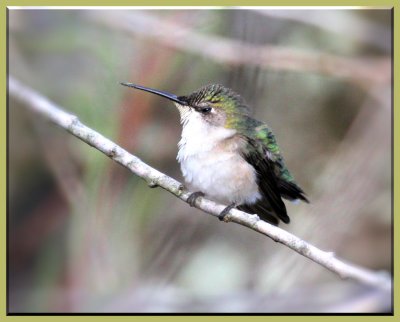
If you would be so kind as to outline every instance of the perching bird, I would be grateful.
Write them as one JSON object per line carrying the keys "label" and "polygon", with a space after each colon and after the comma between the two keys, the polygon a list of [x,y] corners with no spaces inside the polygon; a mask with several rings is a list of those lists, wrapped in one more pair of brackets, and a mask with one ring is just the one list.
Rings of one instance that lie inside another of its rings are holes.
{"label": "perching bird", "polygon": [[302,189],[297,185],[285,164],[274,135],[266,123],[251,118],[249,114],[249,108],[240,95],[230,89],[218,84],[207,85],[187,96],[178,96],[165,92],[129,83],[120,83],[123,85],[146,91],[166,98],[174,102],[179,111],[183,128],[177,158],[187,186],[195,191],[189,198],[188,202],[193,206],[198,196],[203,196],[227,206],[220,215],[221,220],[234,207],[247,212],[257,214],[263,219],[276,225],[282,220],[285,224],[290,222],[282,197],[289,200],[301,200],[308,202]]}

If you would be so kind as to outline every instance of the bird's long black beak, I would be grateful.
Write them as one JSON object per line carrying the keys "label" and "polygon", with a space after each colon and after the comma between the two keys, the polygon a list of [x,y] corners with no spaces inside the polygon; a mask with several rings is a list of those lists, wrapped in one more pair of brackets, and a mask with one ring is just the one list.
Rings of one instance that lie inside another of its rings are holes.
{"label": "bird's long black beak", "polygon": [[181,105],[187,105],[187,103],[179,98],[179,97],[173,94],[166,92],[150,88],[145,87],[131,83],[121,82],[120,84],[125,86],[130,87],[148,92],[155,94],[168,99],[177,103]]}

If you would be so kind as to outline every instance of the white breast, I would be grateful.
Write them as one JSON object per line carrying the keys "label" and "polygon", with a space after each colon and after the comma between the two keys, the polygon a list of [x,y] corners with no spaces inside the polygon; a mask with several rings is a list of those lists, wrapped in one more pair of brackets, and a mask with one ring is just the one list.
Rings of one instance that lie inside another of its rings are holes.
{"label": "white breast", "polygon": [[212,126],[203,120],[197,112],[192,112],[191,116],[182,119],[183,126],[182,137],[178,145],[179,149],[177,159],[181,166],[182,173],[188,186],[195,191],[202,191],[209,198],[227,205],[232,203],[241,204],[246,203],[250,204],[254,203],[261,198],[256,181],[256,176],[254,168],[243,159],[237,151],[239,147],[239,143],[233,138],[236,133],[236,130]]}

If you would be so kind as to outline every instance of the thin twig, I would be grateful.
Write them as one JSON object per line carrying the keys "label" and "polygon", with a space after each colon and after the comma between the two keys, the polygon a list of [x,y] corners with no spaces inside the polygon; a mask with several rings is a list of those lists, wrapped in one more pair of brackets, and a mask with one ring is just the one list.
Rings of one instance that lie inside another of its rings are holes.
{"label": "thin twig", "polygon": [[[312,26],[324,31],[334,33],[341,37],[347,38],[357,42],[362,42],[379,48],[389,54],[391,49],[390,28],[376,22],[372,19],[368,19],[359,14],[358,10],[317,10],[313,9],[297,10],[273,10],[257,9],[253,11],[267,17],[289,20]],[[333,21],[341,23],[328,23]],[[386,8],[388,13],[390,8]]]}
{"label": "thin twig", "polygon": [[132,10],[128,12],[118,11],[109,12],[95,11],[86,13],[90,19],[112,28],[121,30],[133,35],[156,39],[160,44],[197,55],[203,56],[220,63],[234,65],[258,66],[263,68],[314,73],[345,79],[363,88],[376,84],[389,83],[391,79],[391,62],[390,57],[346,57],[315,51],[297,49],[271,45],[256,45],[215,35],[198,33],[192,29],[145,12]]}
{"label": "thin twig", "polygon": [[[33,90],[22,84],[10,75],[9,80],[9,94],[27,107],[66,130],[91,146],[102,152],[146,181],[150,187],[161,187],[186,202],[191,192],[183,188],[181,183],[151,167],[139,159],[100,134],[81,123],[77,117],[64,111],[57,105]],[[343,261],[336,258],[334,253],[323,251],[290,233],[263,221],[256,215],[252,215],[232,208],[225,221],[230,221],[247,227],[269,237],[275,241],[281,243],[302,255],[310,259],[345,279],[353,279],[363,283],[389,291],[391,287],[391,278],[387,272],[375,272]],[[214,216],[218,216],[225,206],[204,198],[198,198],[195,207]]]}

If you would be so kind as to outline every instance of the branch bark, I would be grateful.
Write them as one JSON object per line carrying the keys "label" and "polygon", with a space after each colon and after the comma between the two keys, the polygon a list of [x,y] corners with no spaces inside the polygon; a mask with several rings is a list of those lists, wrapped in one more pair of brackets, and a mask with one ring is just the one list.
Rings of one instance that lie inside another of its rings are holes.
{"label": "branch bark", "polygon": [[[145,180],[150,187],[161,187],[186,202],[191,192],[183,188],[181,183],[153,168],[97,132],[81,123],[77,116],[68,113],[45,97],[24,85],[13,77],[9,76],[8,85],[9,95],[22,103],[28,108],[66,130],[89,145],[102,152],[116,162],[127,168],[133,173]],[[284,245],[317,263],[344,279],[352,279],[364,284],[390,291],[391,287],[391,278],[387,272],[377,272],[342,261],[335,257],[334,253],[321,250],[298,237],[280,228],[263,221],[256,215],[249,214],[233,208],[225,218],[227,222],[233,222],[249,228],[270,238]],[[195,207],[213,216],[218,216],[225,207],[205,198],[198,198]]]}

